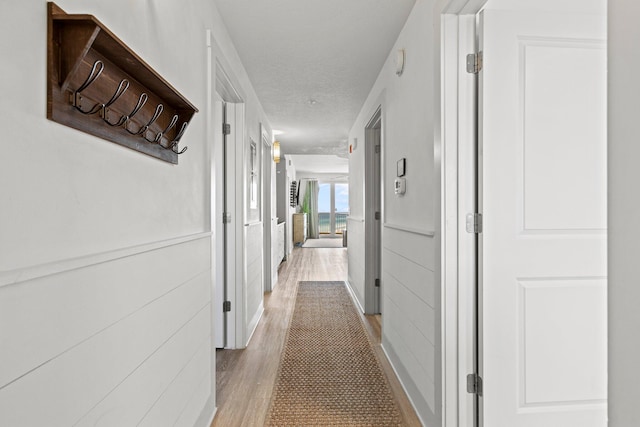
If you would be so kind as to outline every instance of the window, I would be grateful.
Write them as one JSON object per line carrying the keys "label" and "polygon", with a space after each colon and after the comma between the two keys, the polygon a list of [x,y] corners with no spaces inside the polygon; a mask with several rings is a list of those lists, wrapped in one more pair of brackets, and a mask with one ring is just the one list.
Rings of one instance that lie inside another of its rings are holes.
{"label": "window", "polygon": [[346,228],[346,220],[349,214],[348,184],[344,183],[320,183],[318,195],[318,225],[319,233],[324,234],[332,234],[330,235],[341,234]]}

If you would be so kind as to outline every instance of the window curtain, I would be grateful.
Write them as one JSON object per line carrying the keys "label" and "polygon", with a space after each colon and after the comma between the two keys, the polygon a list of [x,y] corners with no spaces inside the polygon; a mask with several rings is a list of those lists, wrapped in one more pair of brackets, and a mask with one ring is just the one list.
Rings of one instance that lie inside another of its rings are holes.
{"label": "window curtain", "polygon": [[307,182],[307,187],[305,197],[309,196],[308,203],[309,208],[308,217],[308,234],[309,238],[315,239],[319,238],[318,220],[318,196],[319,190],[318,181],[314,179]]}

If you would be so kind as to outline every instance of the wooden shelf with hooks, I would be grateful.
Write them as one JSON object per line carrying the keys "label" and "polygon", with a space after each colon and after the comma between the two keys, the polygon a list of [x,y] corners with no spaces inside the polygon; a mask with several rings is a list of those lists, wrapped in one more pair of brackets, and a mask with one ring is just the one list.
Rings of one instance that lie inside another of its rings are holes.
{"label": "wooden shelf with hooks", "polygon": [[178,164],[178,155],[187,150],[180,142],[190,120],[198,110],[151,67],[91,14],[67,14],[53,2],[48,2],[47,82],[47,118],[62,124],[127,147],[174,164]]}

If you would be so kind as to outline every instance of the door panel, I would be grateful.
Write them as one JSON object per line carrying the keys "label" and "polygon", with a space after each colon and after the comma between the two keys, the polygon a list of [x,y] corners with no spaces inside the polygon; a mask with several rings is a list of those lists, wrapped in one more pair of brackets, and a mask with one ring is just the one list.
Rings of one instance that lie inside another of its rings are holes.
{"label": "door panel", "polygon": [[225,167],[224,163],[225,159],[224,154],[224,136],[222,132],[224,120],[224,102],[220,96],[216,91],[214,102],[214,110],[213,129],[215,129],[214,138],[214,159],[215,163],[214,174],[214,192],[213,196],[215,209],[212,209],[212,215],[214,219],[213,229],[215,233],[215,278],[214,287],[215,291],[214,300],[214,314],[215,336],[214,340],[216,348],[225,348],[225,332],[226,330],[225,315],[223,311],[223,301],[225,301],[225,228],[222,217],[225,210],[225,205],[224,201],[226,189],[224,182],[225,176],[224,171]]}
{"label": "door panel", "polygon": [[[375,252],[375,277],[382,280],[382,226],[383,220],[381,216],[382,212],[382,182],[381,173],[382,139],[381,118],[373,129],[374,133],[373,141],[376,147],[373,151],[374,160],[373,169],[373,194],[375,211],[380,213],[378,217],[375,221],[374,242]],[[382,314],[382,284],[376,288],[374,301],[375,313]]]}
{"label": "door panel", "polygon": [[496,10],[484,10],[481,15],[479,34],[480,48],[483,53],[483,67],[479,77],[479,159],[480,206],[484,224],[480,238],[481,334],[482,418],[486,427],[584,427],[606,426],[606,327],[606,78],[605,19],[594,15],[574,15]]}
{"label": "door panel", "polygon": [[243,345],[243,339],[244,294],[243,281],[244,263],[243,259],[244,225],[244,199],[245,193],[244,170],[242,166],[244,149],[244,104],[226,102],[225,107],[225,122],[230,128],[230,133],[224,137],[224,168],[225,204],[226,220],[224,225],[225,265],[225,300],[230,303],[231,311],[225,312],[225,348],[236,348]]}

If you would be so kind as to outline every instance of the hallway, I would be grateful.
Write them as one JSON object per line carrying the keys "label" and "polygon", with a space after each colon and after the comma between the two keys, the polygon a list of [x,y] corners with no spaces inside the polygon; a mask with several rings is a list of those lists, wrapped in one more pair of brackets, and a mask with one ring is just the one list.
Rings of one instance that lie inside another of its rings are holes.
{"label": "hallway", "polygon": [[[280,266],[278,285],[271,294],[265,294],[265,312],[246,350],[218,350],[216,379],[217,385],[217,402],[218,410],[212,426],[262,426],[268,410],[273,386],[276,376],[281,353],[294,304],[298,281],[315,280],[327,281],[334,280],[347,280],[347,250],[322,248],[316,249],[307,249],[295,248],[289,259]],[[389,380],[404,421],[404,425],[411,426],[420,424],[410,404],[381,348],[376,346],[375,351]],[[366,316],[365,323],[368,332],[376,342],[380,342],[380,322],[372,316]]]}
{"label": "hallway", "polygon": [[[370,313],[383,306],[382,318],[363,317],[407,424],[434,427],[506,426],[639,427],[640,291],[637,268],[640,228],[631,224],[640,214],[637,119],[640,81],[632,71],[640,64],[640,0],[495,0],[293,1],[208,0],[45,2],[3,2],[8,19],[2,29],[2,121],[4,125],[0,230],[0,426],[166,426],[189,427],[265,425],[300,281],[346,281],[358,306]],[[334,183],[333,203],[318,212],[348,228],[348,248],[294,248],[294,214],[306,213],[302,189],[312,180]],[[338,159],[335,169],[311,169],[307,156]],[[349,207],[335,203],[335,182],[348,183]],[[542,417],[570,416],[575,411],[580,420],[548,421]]]}

